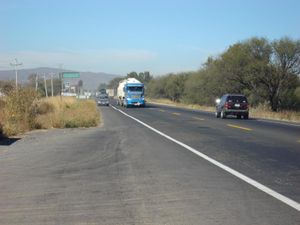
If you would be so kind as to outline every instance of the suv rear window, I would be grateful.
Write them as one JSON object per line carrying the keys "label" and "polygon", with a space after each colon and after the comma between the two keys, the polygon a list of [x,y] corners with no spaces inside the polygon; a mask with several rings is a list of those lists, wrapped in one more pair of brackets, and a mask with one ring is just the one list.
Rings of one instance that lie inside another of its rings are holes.
{"label": "suv rear window", "polygon": [[228,96],[227,99],[228,102],[239,103],[247,103],[247,98],[244,96]]}

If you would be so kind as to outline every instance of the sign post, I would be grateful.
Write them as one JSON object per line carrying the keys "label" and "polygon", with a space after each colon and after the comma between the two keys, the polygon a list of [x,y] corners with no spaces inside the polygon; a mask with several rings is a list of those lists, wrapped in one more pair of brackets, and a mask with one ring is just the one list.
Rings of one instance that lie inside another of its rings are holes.
{"label": "sign post", "polygon": [[80,78],[80,73],[78,72],[63,72],[62,75],[63,78]]}
{"label": "sign post", "polygon": [[62,72],[61,75],[61,100],[62,98],[63,89],[64,79],[75,78],[80,78],[80,73],[78,72]]}

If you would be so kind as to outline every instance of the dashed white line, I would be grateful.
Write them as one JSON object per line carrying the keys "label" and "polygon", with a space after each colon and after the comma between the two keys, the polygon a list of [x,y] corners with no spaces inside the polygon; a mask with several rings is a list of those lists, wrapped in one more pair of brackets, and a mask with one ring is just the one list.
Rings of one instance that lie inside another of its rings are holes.
{"label": "dashed white line", "polygon": [[262,191],[282,202],[299,211],[300,211],[300,204],[297,202],[273,190],[262,184],[231,168],[213,159],[208,156],[189,146],[179,141],[160,131],[156,129],[136,118],[124,112],[123,111],[112,106],[112,108],[118,111],[124,115],[134,120],[139,123],[158,134],[166,138],[192,152],[202,158],[208,161],[214,165],[224,170],[238,178],[253,186]]}

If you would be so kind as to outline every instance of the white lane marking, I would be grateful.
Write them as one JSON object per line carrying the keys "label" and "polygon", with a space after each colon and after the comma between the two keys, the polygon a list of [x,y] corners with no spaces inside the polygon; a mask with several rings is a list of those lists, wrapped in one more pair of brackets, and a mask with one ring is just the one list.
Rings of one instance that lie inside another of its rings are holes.
{"label": "white lane marking", "polygon": [[114,109],[120,112],[126,116],[132,119],[153,131],[162,136],[181,146],[197,155],[213,164],[218,167],[224,170],[240,179],[253,186],[260,190],[277,199],[282,202],[299,211],[300,211],[300,204],[297,202],[277,192],[258,182],[229,167],[213,159],[208,156],[189,146],[177,140],[158,130],[145,123],[134,117],[124,112],[123,111],[112,106]]}

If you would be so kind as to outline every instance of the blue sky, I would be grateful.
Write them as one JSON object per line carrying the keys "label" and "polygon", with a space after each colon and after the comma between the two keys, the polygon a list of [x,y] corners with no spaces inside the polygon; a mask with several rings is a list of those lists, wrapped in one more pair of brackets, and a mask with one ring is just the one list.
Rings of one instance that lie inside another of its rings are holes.
{"label": "blue sky", "polygon": [[153,74],[158,75],[173,72],[196,70],[200,68],[208,56],[215,56],[226,50],[231,44],[256,36],[263,37],[273,40],[286,36],[296,39],[300,39],[300,0],[288,0],[282,1],[272,0],[268,1],[258,0],[241,1],[235,0],[210,0],[151,0],[147,1],[139,0],[113,0],[99,1],[53,0],[49,1],[33,0],[0,0],[0,70],[10,69],[9,63],[16,57],[23,63],[23,68],[46,67],[58,67],[59,64],[63,64],[65,68],[84,71],[104,72],[123,75],[131,71],[149,71]]}

